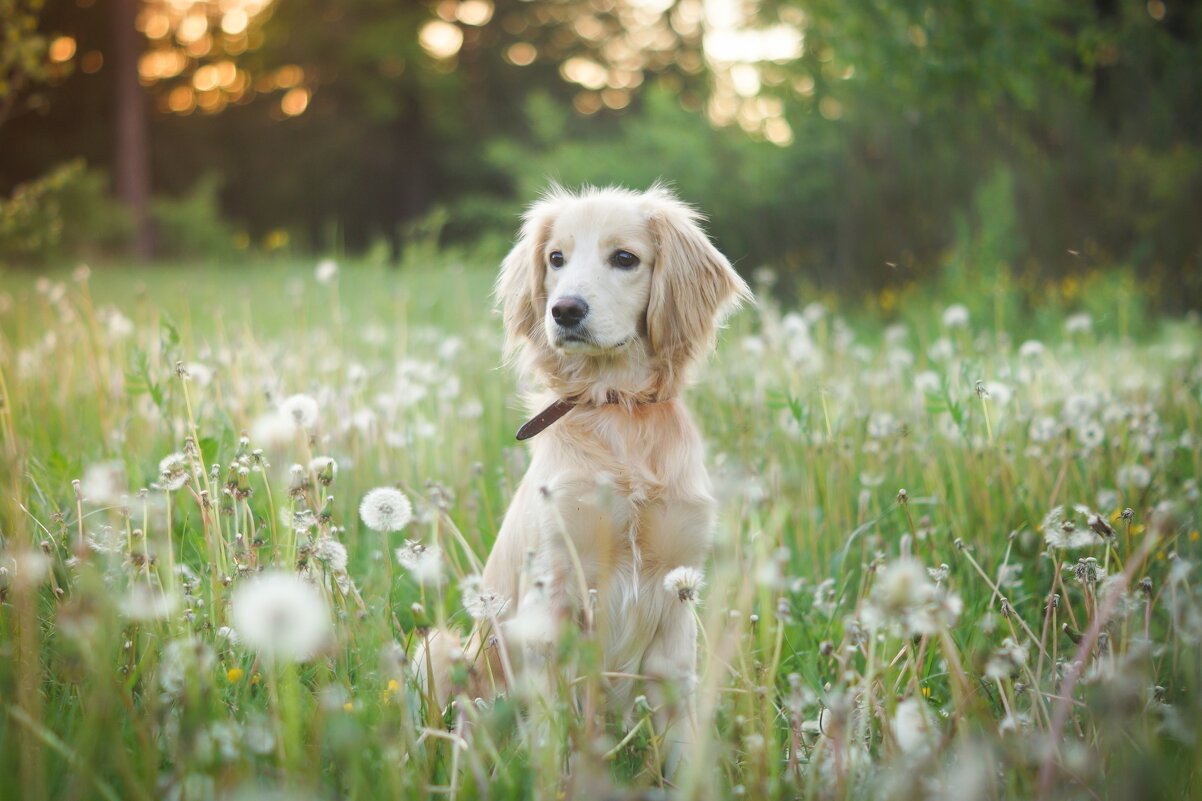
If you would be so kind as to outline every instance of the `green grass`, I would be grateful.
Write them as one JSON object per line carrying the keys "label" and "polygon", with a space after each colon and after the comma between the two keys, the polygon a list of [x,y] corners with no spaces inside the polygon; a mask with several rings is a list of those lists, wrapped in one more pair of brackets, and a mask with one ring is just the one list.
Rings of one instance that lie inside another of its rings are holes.
{"label": "green grass", "polygon": [[[667,786],[683,797],[1159,797],[1198,794],[1202,605],[1189,564],[1199,559],[1202,332],[1196,322],[1155,320],[1121,281],[1111,294],[1087,293],[1093,330],[1065,331],[1067,307],[1024,309],[1014,295],[912,291],[891,302],[889,320],[865,305],[796,311],[768,299],[738,315],[688,396],[705,436],[723,512],[698,614],[704,625],[699,691],[703,738],[673,777],[661,773],[658,740],[636,711],[634,731],[615,715],[586,716],[571,700],[598,693],[595,638],[570,636],[560,650],[562,691],[543,739],[524,723],[521,699],[459,704],[444,718],[429,709],[404,664],[429,620],[467,629],[456,582],[471,570],[466,548],[483,560],[526,462],[512,435],[522,418],[512,373],[500,367],[500,326],[490,307],[491,270],[435,262],[419,272],[345,265],[333,284],[316,283],[311,264],[97,269],[90,277],[5,275],[0,295],[0,799],[250,799],[272,791],[305,798],[618,797]],[[332,610],[333,640],[312,661],[272,667],[226,635],[230,597],[257,567],[305,562]],[[1054,506],[1094,508],[1114,531],[1112,540],[1071,551],[1048,547],[1042,525]],[[357,517],[359,498],[381,484],[403,488],[419,512],[404,533],[370,532]],[[192,437],[199,450],[191,464],[220,465],[202,515],[200,472],[173,494],[151,488],[162,460]],[[408,537],[442,545],[448,582],[422,589],[390,555]],[[317,399],[318,423],[308,431],[274,439],[263,418],[294,392]],[[331,576],[307,547],[322,536],[343,542],[349,557],[345,575]],[[179,603],[164,616],[130,601],[129,587],[166,587]],[[332,485],[289,469],[324,454],[339,463]],[[249,498],[225,497],[228,466],[243,456]],[[284,518],[303,510],[330,512],[309,532],[294,533]],[[905,554],[947,573],[934,584],[906,572]],[[1078,581],[1074,569],[1090,557],[1111,576],[1102,582]],[[944,307],[955,301],[970,306],[967,326],[944,327]],[[101,463],[124,480],[109,490],[94,478]],[[959,614],[912,626],[931,605]]]}

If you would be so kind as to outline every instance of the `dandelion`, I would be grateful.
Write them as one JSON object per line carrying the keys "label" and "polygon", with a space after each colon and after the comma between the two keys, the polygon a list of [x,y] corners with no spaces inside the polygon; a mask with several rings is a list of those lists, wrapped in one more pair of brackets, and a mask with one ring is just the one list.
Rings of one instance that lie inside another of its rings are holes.
{"label": "dandelion", "polygon": [[124,462],[113,460],[91,464],[85,471],[81,484],[84,500],[100,506],[113,506],[120,503],[123,496],[127,494]]}
{"label": "dandelion", "polygon": [[190,679],[202,681],[211,675],[216,665],[216,657],[211,647],[198,637],[186,637],[168,643],[163,651],[158,670],[158,677],[160,685],[165,692],[171,695],[178,695],[183,692]]}
{"label": "dandelion", "polygon": [[484,585],[480,576],[476,575],[468,575],[459,584],[461,600],[464,608],[475,621],[485,621],[497,618],[508,605],[508,599],[503,598]]}
{"label": "dandelion", "polygon": [[[1064,506],[1058,506],[1051,509],[1042,522],[1042,528],[1045,540],[1048,546],[1055,549],[1068,550],[1090,547],[1101,544],[1101,540],[1091,528],[1079,525],[1072,517],[1066,517]],[[1074,511],[1084,510],[1088,513],[1087,507],[1079,506]]]}
{"label": "dandelion", "polygon": [[1028,658],[1028,649],[1020,645],[1012,638],[1006,637],[999,648],[992,653],[985,665],[985,674],[988,678],[999,680],[1019,675]]}
{"label": "dandelion", "polygon": [[86,539],[87,545],[94,551],[99,553],[116,554],[124,552],[126,548],[126,536],[124,532],[105,525],[98,532],[89,535]]}
{"label": "dandelion", "polygon": [[1042,342],[1035,340],[1028,340],[1023,342],[1018,351],[1020,358],[1028,360],[1034,360],[1038,359],[1044,355],[1046,349]]}
{"label": "dandelion", "polygon": [[151,622],[165,619],[174,613],[179,604],[179,598],[173,594],[166,593],[160,588],[141,583],[135,583],[130,586],[120,604],[122,615],[135,622]]}
{"label": "dandelion", "polygon": [[309,470],[317,476],[319,482],[324,486],[328,486],[333,483],[337,473],[338,466],[336,461],[332,457],[324,456],[318,456],[311,460],[309,466]]}
{"label": "dandelion", "polygon": [[296,427],[305,430],[309,430],[318,422],[319,408],[317,401],[309,395],[303,394],[295,394],[288,397],[281,402],[279,410],[284,417],[291,420]]}
{"label": "dandelion", "polygon": [[1075,576],[1078,582],[1086,586],[1093,586],[1104,579],[1108,572],[1099,564],[1097,559],[1093,557],[1087,557],[1078,560],[1076,564],[1065,564],[1063,570]]}
{"label": "dandelion", "polygon": [[679,566],[668,572],[664,577],[663,586],[668,593],[677,597],[680,602],[692,603],[697,600],[704,581],[702,572],[696,568],[685,566]]}
{"label": "dandelion", "polygon": [[954,304],[946,308],[942,316],[942,322],[944,327],[949,328],[966,327],[969,322],[970,315],[967,307],[961,304]]}
{"label": "dandelion", "polygon": [[1142,490],[1147,488],[1151,482],[1151,471],[1143,465],[1139,464],[1128,464],[1119,468],[1116,478],[1117,482],[1120,486]]}
{"label": "dandelion", "polygon": [[165,457],[160,461],[159,468],[160,475],[158,485],[162,489],[169,492],[178,490],[186,484],[189,477],[189,465],[187,457],[183,453],[175,452]]}
{"label": "dandelion", "polygon": [[230,619],[239,641],[258,653],[265,661],[307,661],[317,654],[326,643],[331,633],[330,615],[324,598],[316,587],[293,574],[280,572],[267,572],[246,580],[236,589],[231,600]]}
{"label": "dandelion", "polygon": [[536,578],[530,591],[524,598],[516,614],[505,623],[504,629],[507,638],[514,643],[535,646],[552,642],[556,631],[556,619],[548,596],[546,580]]}
{"label": "dandelion", "polygon": [[1078,424],[1075,429],[1076,436],[1082,447],[1086,450],[1092,450],[1102,445],[1105,440],[1105,429],[1096,421],[1092,419],[1087,419]]}
{"label": "dandelion", "polygon": [[381,533],[401,532],[413,518],[413,507],[408,498],[399,490],[389,487],[380,487],[370,491],[363,497],[359,510],[361,520],[368,528]]}
{"label": "dandelion", "polygon": [[1077,334],[1086,334],[1092,331],[1093,323],[1091,315],[1085,312],[1081,312],[1070,316],[1066,319],[1064,328],[1066,333],[1070,335]]}
{"label": "dandelion", "polygon": [[315,273],[315,277],[318,283],[325,284],[329,284],[337,277],[339,270],[338,264],[335,260],[326,258],[319,261],[316,267]]}
{"label": "dandelion", "polygon": [[1031,421],[1028,431],[1028,435],[1031,441],[1035,443],[1043,443],[1048,442],[1056,438],[1059,434],[1061,430],[1061,426],[1054,417],[1044,415],[1036,417]]}
{"label": "dandelion", "polygon": [[337,574],[345,573],[348,562],[348,554],[346,546],[331,537],[321,537],[313,544],[312,551],[313,556],[325,565],[331,571]]}
{"label": "dandelion", "polygon": [[935,731],[931,717],[924,708],[924,704],[918,697],[910,697],[898,703],[891,725],[896,742],[902,753],[909,756],[920,755],[930,750],[934,744]]}
{"label": "dandelion", "polygon": [[889,626],[907,635],[920,635],[933,634],[950,627],[958,618],[963,606],[962,602],[957,595],[931,582],[926,571],[920,563],[910,558],[900,558],[880,570],[871,595],[862,612],[863,621],[871,628]]}
{"label": "dandelion", "polygon": [[405,544],[395,551],[396,560],[410,572],[415,581],[423,585],[436,585],[441,583],[443,577],[442,570],[442,558],[441,549],[436,545],[428,545],[418,540],[407,540]]}

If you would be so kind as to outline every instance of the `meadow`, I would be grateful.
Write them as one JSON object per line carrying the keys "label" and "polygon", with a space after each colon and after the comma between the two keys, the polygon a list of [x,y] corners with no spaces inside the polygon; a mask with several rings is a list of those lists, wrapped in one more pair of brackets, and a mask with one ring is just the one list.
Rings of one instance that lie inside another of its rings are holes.
{"label": "meadow", "polygon": [[[646,702],[626,721],[606,713],[595,631],[566,636],[559,650],[561,686],[547,731],[528,726],[522,696],[431,709],[409,662],[432,624],[468,629],[481,605],[473,581],[525,465],[516,377],[502,366],[501,328],[489,295],[493,268],[441,257],[398,271],[358,264],[66,268],[40,277],[0,273],[0,798],[130,800],[457,798],[1160,798],[1198,796],[1202,757],[1202,599],[1193,565],[1202,554],[1202,324],[1154,316],[1130,279],[1044,293],[1042,306],[1024,307],[1017,288],[967,281],[873,299],[773,300],[771,273],[755,273],[758,304],[735,317],[687,397],[703,431],[723,513],[701,591],[690,602],[703,627],[697,695],[702,736],[669,776]],[[398,489],[412,506],[384,519],[359,504],[376,487]]]}

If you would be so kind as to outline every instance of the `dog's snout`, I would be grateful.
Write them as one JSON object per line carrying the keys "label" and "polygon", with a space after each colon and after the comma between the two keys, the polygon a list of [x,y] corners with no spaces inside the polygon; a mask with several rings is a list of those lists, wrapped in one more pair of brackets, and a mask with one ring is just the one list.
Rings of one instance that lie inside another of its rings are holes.
{"label": "dog's snout", "polygon": [[574,328],[588,315],[589,305],[580,297],[570,296],[561,298],[555,301],[551,309],[552,317],[559,326],[565,328]]}

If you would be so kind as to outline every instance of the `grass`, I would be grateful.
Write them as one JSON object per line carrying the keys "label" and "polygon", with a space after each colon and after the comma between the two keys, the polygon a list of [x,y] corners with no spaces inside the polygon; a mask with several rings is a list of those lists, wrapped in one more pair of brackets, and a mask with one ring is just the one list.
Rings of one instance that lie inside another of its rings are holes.
{"label": "grass", "polygon": [[[783,308],[768,298],[736,319],[688,397],[706,437],[723,513],[697,614],[705,627],[698,690],[703,736],[674,775],[664,776],[650,711],[640,703],[630,721],[605,713],[595,634],[567,636],[559,651],[561,688],[548,730],[526,726],[521,697],[431,711],[405,663],[431,622],[468,628],[457,584],[487,552],[524,466],[514,377],[500,366],[499,323],[489,311],[490,271],[440,264],[399,274],[350,264],[330,283],[317,283],[310,265],[98,270],[91,275],[5,276],[0,304],[0,799],[638,797],[665,790],[686,798],[1160,797],[1198,795],[1202,606],[1190,564],[1199,558],[1202,335],[1197,322],[1160,320],[1128,334],[1138,297],[1090,295],[1093,318],[1010,309],[983,291],[962,324],[935,290],[911,291],[884,316],[855,307]],[[333,622],[327,645],[303,664],[267,661],[229,631],[231,598],[262,567],[301,572],[321,591]],[[406,531],[385,536],[365,528],[356,512],[360,497],[376,486],[400,487],[417,509]],[[407,537],[442,546],[445,583],[422,587],[391,554]],[[273,410],[297,392],[317,401],[317,421],[302,431],[280,423]],[[160,459],[184,452],[183,487],[161,491]],[[346,570],[321,545],[331,539],[346,546]],[[322,481],[320,455],[338,463],[332,483]]]}

